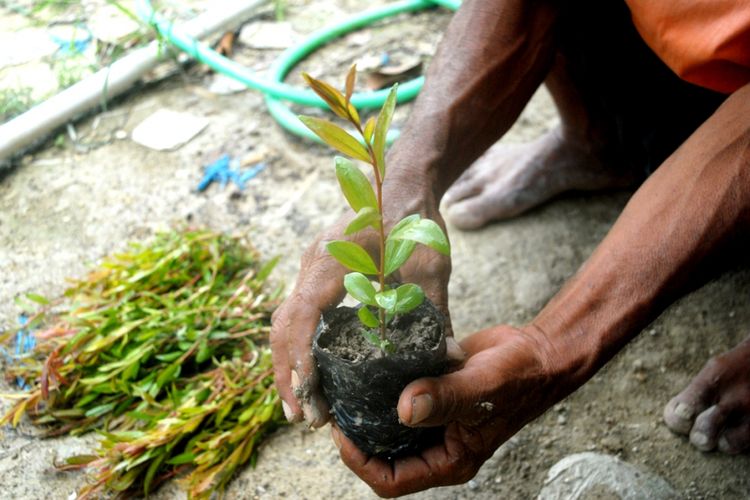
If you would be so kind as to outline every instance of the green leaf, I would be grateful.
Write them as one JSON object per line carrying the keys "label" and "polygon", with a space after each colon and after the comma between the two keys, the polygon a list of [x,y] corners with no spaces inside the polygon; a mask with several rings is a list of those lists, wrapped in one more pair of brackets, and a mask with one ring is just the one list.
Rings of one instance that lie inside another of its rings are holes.
{"label": "green leaf", "polygon": [[385,156],[386,138],[391,122],[396,103],[397,90],[398,84],[395,84],[392,88],[382,107],[377,119],[374,134],[374,142],[373,147],[377,166],[379,170],[381,178],[381,183],[385,176]]}
{"label": "green leaf", "polygon": [[338,156],[334,159],[336,175],[342,191],[345,197],[352,208],[356,212],[365,207],[370,207],[377,210],[377,200],[371,184],[363,172],[351,161],[342,157]]}
{"label": "green leaf", "polygon": [[162,453],[162,454],[155,458],[150,464],[145,475],[143,485],[144,493],[147,497],[151,488],[151,484],[159,468],[166,457],[166,453]]}
{"label": "green leaf", "polygon": [[342,241],[338,240],[329,243],[325,246],[330,254],[343,265],[351,270],[367,274],[377,274],[378,270],[374,262],[365,249],[355,243],[347,241]]}
{"label": "green leaf", "polygon": [[377,317],[365,306],[359,308],[357,313],[360,320],[364,325],[370,328],[377,328],[379,325],[379,321]]}
{"label": "green leaf", "polygon": [[166,368],[157,376],[156,381],[157,388],[161,388],[178,377],[181,370],[181,365],[176,363],[170,365]]}
{"label": "green leaf", "polygon": [[172,465],[179,465],[193,462],[196,457],[195,453],[189,452],[184,452],[184,453],[174,456],[165,463]]}
{"label": "green leaf", "polygon": [[71,465],[84,465],[89,463],[101,457],[95,455],[74,455],[76,456],[67,457],[65,460],[66,464]]}
{"label": "green leaf", "polygon": [[396,289],[397,297],[397,302],[395,308],[395,312],[399,314],[405,314],[417,307],[424,301],[424,292],[418,285],[412,284],[405,284],[400,286]]}
{"label": "green leaf", "polygon": [[110,412],[115,407],[116,403],[114,401],[109,403],[103,404],[92,408],[85,412],[85,417],[98,417],[105,414]]}
{"label": "green leaf", "polygon": [[354,219],[349,223],[344,232],[345,235],[351,235],[369,226],[378,229],[381,218],[377,210],[371,207],[364,207],[358,211],[358,212]]}
{"label": "green leaf", "polygon": [[415,242],[407,240],[393,240],[389,238],[386,242],[385,249],[385,277],[396,271],[408,260],[416,246]]}
{"label": "green leaf", "polygon": [[439,252],[444,255],[450,255],[450,247],[447,238],[439,225],[433,221],[428,219],[419,219],[399,228],[392,230],[389,235],[389,239],[398,240],[408,240],[423,244]]}
{"label": "green leaf", "polygon": [[207,360],[210,359],[213,354],[213,349],[210,348],[208,343],[205,339],[200,342],[198,350],[195,359],[197,363],[202,363]]}
{"label": "green leaf", "polygon": [[369,279],[359,272],[347,274],[344,278],[344,286],[350,295],[361,303],[369,305],[376,305],[375,298],[374,298],[376,291]]}
{"label": "green leaf", "polygon": [[331,110],[338,116],[344,119],[348,119],[347,108],[347,101],[348,101],[342,93],[327,83],[314,78],[303,71],[302,76],[313,91],[324,100]]}
{"label": "green leaf", "polygon": [[42,296],[37,294],[31,293],[27,293],[26,296],[29,299],[39,304],[44,305],[48,305],[50,304],[49,300]]}
{"label": "green leaf", "polygon": [[349,156],[369,163],[371,160],[368,152],[363,145],[347,132],[329,121],[318,118],[307,116],[300,116],[299,118],[304,124],[327,144],[340,152]]}
{"label": "green leaf", "polygon": [[418,214],[413,214],[408,216],[407,216],[402,219],[393,226],[390,231],[390,235],[401,230],[408,225],[412,223],[421,219],[421,216]]}
{"label": "green leaf", "polygon": [[381,340],[378,334],[374,332],[368,330],[364,330],[360,331],[367,341],[376,347],[381,348]]}
{"label": "green leaf", "polygon": [[372,138],[376,121],[374,116],[371,116],[366,123],[363,131],[365,140],[368,144],[372,144]]}
{"label": "green leaf", "polygon": [[388,290],[381,292],[377,292],[375,295],[375,300],[380,307],[389,312],[395,311],[397,300],[397,294],[396,290]]}

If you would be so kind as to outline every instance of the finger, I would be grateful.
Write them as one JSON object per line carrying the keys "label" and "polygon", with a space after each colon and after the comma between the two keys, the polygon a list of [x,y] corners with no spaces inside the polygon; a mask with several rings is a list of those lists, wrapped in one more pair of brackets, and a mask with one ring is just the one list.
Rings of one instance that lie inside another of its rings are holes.
{"label": "finger", "polygon": [[277,390],[282,400],[282,406],[286,419],[291,423],[295,423],[301,421],[303,417],[301,408],[292,392],[291,383],[291,372],[289,368],[288,354],[286,330],[281,326],[283,322],[277,314],[279,310],[278,308],[273,317],[270,337],[270,341],[272,352],[272,359],[274,371],[274,379]]}
{"label": "finger", "polygon": [[[409,426],[426,427],[444,425],[454,421],[476,422],[486,417],[487,410],[480,387],[491,387],[485,380],[485,371],[475,364],[466,366],[456,371],[439,377],[418,379],[405,387],[401,394],[397,408],[399,417],[404,424]],[[493,405],[487,401],[487,405],[492,409]]]}
{"label": "finger", "polygon": [[[274,316],[273,330],[279,340],[274,347],[275,359],[280,365],[275,369],[280,376],[279,382],[280,392],[296,421],[302,413],[310,426],[317,427],[323,426],[330,417],[326,400],[318,391],[318,377],[316,364],[312,352],[312,342],[322,311],[333,307],[343,298],[344,292],[341,278],[343,271],[333,260],[320,252],[318,247],[312,247],[303,258],[299,279],[292,294],[279,308]],[[287,345],[278,345],[285,339]],[[286,351],[286,360],[281,351]]]}
{"label": "finger", "polygon": [[462,440],[462,431],[454,424],[445,430],[444,443],[427,449],[417,455],[399,458],[391,462],[368,456],[362,452],[335,427],[332,432],[343,462],[359,477],[369,485],[381,497],[394,497],[427,489],[433,487],[464,483],[473,477],[481,464],[475,453],[470,452]]}

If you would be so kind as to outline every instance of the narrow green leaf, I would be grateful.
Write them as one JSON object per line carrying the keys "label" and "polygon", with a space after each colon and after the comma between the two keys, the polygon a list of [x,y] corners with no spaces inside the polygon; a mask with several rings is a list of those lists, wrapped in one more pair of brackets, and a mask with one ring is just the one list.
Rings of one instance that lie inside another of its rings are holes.
{"label": "narrow green leaf", "polygon": [[333,87],[325,82],[314,78],[303,71],[302,76],[313,91],[324,100],[331,110],[338,116],[344,119],[348,119],[347,108],[347,103],[348,101],[343,94]]}
{"label": "narrow green leaf", "polygon": [[397,294],[396,290],[388,290],[381,292],[377,292],[375,295],[375,300],[379,306],[388,312],[394,312],[397,301]]}
{"label": "narrow green leaf", "polygon": [[357,213],[355,217],[346,228],[344,232],[345,235],[351,235],[369,226],[378,229],[381,218],[380,215],[376,209],[371,207],[362,207]]}
{"label": "narrow green leaf", "polygon": [[377,210],[377,200],[374,191],[370,182],[363,172],[351,161],[338,155],[334,160],[336,175],[342,191],[345,197],[352,208],[356,212],[365,207],[370,207]]}
{"label": "narrow green leaf", "polygon": [[396,271],[408,260],[416,246],[415,242],[407,240],[395,240],[388,238],[385,247],[385,277]]}
{"label": "narrow green leaf", "polygon": [[327,144],[340,152],[349,156],[369,163],[371,160],[368,152],[363,145],[347,132],[329,121],[314,117],[306,116],[300,116],[299,118],[304,124]]}
{"label": "narrow green leaf", "polygon": [[94,455],[74,455],[76,456],[66,457],[65,462],[69,465],[84,465],[89,463],[101,457]]}
{"label": "narrow green leaf", "polygon": [[156,380],[156,384],[159,389],[161,388],[178,377],[181,369],[181,365],[176,363],[170,365],[166,368],[157,376]]}
{"label": "narrow green leaf", "polygon": [[389,235],[389,239],[398,240],[408,240],[423,244],[439,252],[444,255],[450,255],[450,247],[447,238],[439,225],[433,221],[428,219],[420,219],[404,226],[392,231]]}
{"label": "narrow green leaf", "polygon": [[365,140],[368,144],[372,144],[372,138],[376,121],[374,116],[371,116],[366,123],[363,131]]}
{"label": "narrow green leaf", "polygon": [[85,417],[97,417],[105,414],[109,412],[114,408],[116,404],[115,402],[111,402],[94,407],[85,412]]}
{"label": "narrow green leaf", "polygon": [[376,163],[380,173],[381,181],[385,178],[385,159],[386,136],[391,123],[392,118],[396,103],[397,90],[398,84],[395,84],[392,88],[382,107],[377,119],[374,134],[374,140],[373,147],[375,154]]}
{"label": "narrow green leaf", "polygon": [[166,457],[166,452],[161,454],[157,457],[150,463],[145,476],[143,485],[144,493],[147,497],[150,492],[151,488],[151,484],[159,468]]}
{"label": "narrow green leaf", "polygon": [[344,278],[344,286],[350,295],[355,299],[364,304],[375,306],[376,304],[374,296],[375,296],[376,291],[369,279],[359,272],[348,273]]}
{"label": "narrow green leaf", "polygon": [[172,465],[179,465],[193,462],[196,457],[195,453],[189,452],[184,452],[184,453],[174,456],[165,463]]}
{"label": "narrow green leaf", "polygon": [[170,362],[175,360],[180,357],[184,353],[181,351],[174,351],[172,352],[160,354],[155,355],[155,358],[161,361]]}
{"label": "narrow green leaf", "polygon": [[397,302],[395,308],[395,312],[399,314],[405,314],[417,307],[424,301],[424,292],[417,284],[405,284],[400,286],[396,289],[397,297]]}
{"label": "narrow green leaf", "polygon": [[376,274],[378,271],[374,262],[365,249],[355,243],[347,241],[332,241],[326,245],[327,251],[343,265],[351,270],[367,274]]}
{"label": "narrow green leaf", "polygon": [[34,293],[27,293],[26,296],[29,299],[39,304],[44,305],[48,305],[50,304],[49,300],[42,296]]}
{"label": "narrow green leaf", "polygon": [[258,272],[254,279],[258,282],[265,282],[265,281],[271,273],[278,263],[280,259],[280,256],[276,256],[269,261],[265,264],[263,266]]}
{"label": "narrow green leaf", "polygon": [[360,320],[364,325],[370,328],[377,328],[379,325],[379,321],[377,317],[365,306],[359,308],[357,313]]}

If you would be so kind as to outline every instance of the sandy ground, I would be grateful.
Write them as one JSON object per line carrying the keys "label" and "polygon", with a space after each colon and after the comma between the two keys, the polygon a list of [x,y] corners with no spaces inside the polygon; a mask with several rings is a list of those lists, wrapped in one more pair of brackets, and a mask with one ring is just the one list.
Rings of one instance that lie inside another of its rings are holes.
{"label": "sandy ground", "polygon": [[[130,241],[145,239],[158,229],[186,223],[249,235],[264,255],[283,255],[276,277],[292,287],[301,253],[311,238],[343,211],[334,178],[330,151],[286,134],[267,115],[260,95],[251,92],[215,97],[205,91],[209,74],[193,71],[133,93],[103,114],[76,124],[81,143],[37,151],[0,181],[0,325],[13,325],[17,313],[11,300],[18,294],[32,291],[53,296],[64,289],[66,276],[81,276],[91,264]],[[708,357],[732,346],[746,335],[750,319],[750,270],[735,269],[672,306],[584,387],[531,424],[504,445],[469,484],[424,492],[412,498],[532,498],[540,491],[548,468],[568,454],[583,451],[607,452],[663,476],[684,498],[738,499],[750,497],[750,458],[697,453],[684,439],[673,436],[661,422],[662,405],[685,385]],[[453,324],[459,338],[490,324],[527,322],[577,269],[608,230],[630,195],[626,192],[564,197],[517,219],[471,233],[449,230],[454,250],[454,271],[450,287]],[[278,432],[263,446],[256,469],[244,469],[229,487],[226,498],[370,498],[374,496],[339,460],[326,429],[314,432],[297,425]],[[33,437],[33,428],[0,429],[0,499],[67,498],[85,478],[79,474],[54,472],[52,460],[85,451],[94,442],[92,436],[41,441]],[[185,147],[170,153],[150,151],[129,141],[112,139],[114,130],[129,131],[159,107],[187,111],[210,119],[209,127]],[[240,156],[263,147],[268,153],[268,167],[241,192],[212,185],[204,194],[194,192],[204,165],[224,153]],[[399,18],[375,29],[377,36],[392,37],[404,32],[424,46],[434,47],[437,29],[447,22],[448,14],[437,11]],[[549,96],[542,89],[504,141],[521,143],[554,126],[557,120]],[[303,33],[332,18],[361,10],[361,2],[326,3],[323,10],[299,4],[290,8],[290,18]],[[302,66],[339,78],[348,66],[346,56],[349,40],[318,53]],[[154,495],[164,499],[185,497],[172,483]],[[399,121],[408,111],[408,106],[399,110]],[[9,404],[0,400],[0,411]]]}

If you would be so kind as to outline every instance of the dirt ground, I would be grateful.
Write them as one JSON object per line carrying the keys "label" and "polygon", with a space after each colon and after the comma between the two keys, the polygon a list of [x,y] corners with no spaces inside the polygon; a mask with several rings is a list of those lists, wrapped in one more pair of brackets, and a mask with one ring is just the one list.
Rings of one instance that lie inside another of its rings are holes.
{"label": "dirt ground", "polygon": [[[283,255],[276,277],[292,288],[302,251],[317,232],[334,221],[344,209],[335,183],[330,150],[287,135],[266,113],[261,94],[251,91],[222,96],[206,91],[211,75],[197,67],[129,94],[105,112],[76,123],[77,143],[68,138],[63,147],[50,146],[28,156],[0,181],[0,325],[14,325],[17,313],[12,298],[29,291],[54,296],[64,289],[66,276],[81,276],[92,263],[132,241],[147,238],[159,229],[186,223],[249,235],[265,256]],[[566,455],[586,450],[612,454],[664,477],[684,498],[750,498],[750,456],[733,457],[696,452],[684,439],[671,434],[660,420],[663,406],[699,370],[707,358],[734,345],[747,334],[750,323],[750,271],[747,267],[729,272],[672,306],[585,386],[524,429],[502,447],[469,484],[432,490],[409,497],[422,499],[497,498],[535,498],[549,468]],[[631,193],[566,196],[514,220],[469,233],[448,228],[453,247],[454,270],[450,285],[452,320],[459,338],[492,324],[527,322],[578,268],[609,229]],[[326,428],[313,432],[300,425],[280,430],[263,446],[256,469],[245,468],[230,485],[226,498],[350,499],[375,497],[339,460]],[[87,450],[94,442],[94,436],[39,441],[27,424],[16,430],[0,429],[0,499],[67,498],[85,478],[80,474],[55,472],[52,461]],[[305,61],[300,67],[339,82],[352,59],[368,52],[405,47],[426,56],[432,51],[450,14],[436,10],[402,16],[338,41]],[[208,117],[210,125],[192,141],[174,152],[156,152],[115,136],[115,130],[129,133],[141,120],[161,107]],[[265,149],[268,166],[241,193],[232,185],[223,190],[215,184],[202,194],[195,191],[205,165],[224,153],[239,156]],[[361,11],[367,3],[356,0],[318,0],[314,3],[289,2],[289,21],[298,32],[306,33],[344,15]],[[558,122],[549,95],[542,88],[504,141],[513,143],[532,139]],[[159,499],[184,498],[175,484],[167,484],[154,497]],[[256,70],[265,69],[277,52],[256,53]],[[409,107],[398,110],[397,121],[402,121]],[[298,70],[288,80],[299,84]],[[0,412],[10,403],[0,399]]]}

